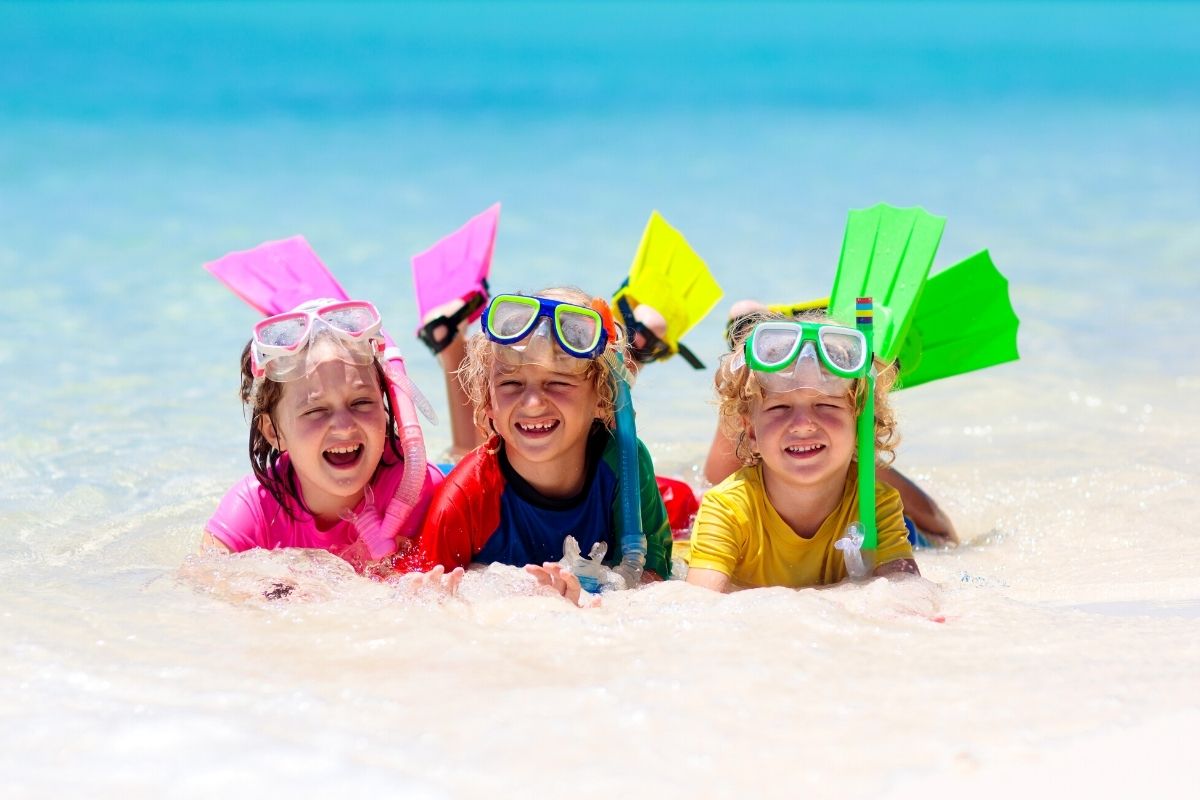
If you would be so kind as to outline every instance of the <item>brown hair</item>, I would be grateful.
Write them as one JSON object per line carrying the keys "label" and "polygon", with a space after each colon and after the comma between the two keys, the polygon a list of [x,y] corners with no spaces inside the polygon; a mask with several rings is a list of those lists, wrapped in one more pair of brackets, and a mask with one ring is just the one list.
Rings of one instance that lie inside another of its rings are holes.
{"label": "brown hair", "polygon": [[[311,513],[301,498],[295,471],[291,466],[282,474],[278,467],[281,452],[275,448],[261,431],[261,420],[266,416],[278,433],[273,414],[282,396],[284,384],[267,378],[256,379],[252,373],[250,354],[252,340],[244,347],[241,357],[240,397],[250,416],[249,453],[253,474],[291,518],[295,518],[291,505],[285,501],[285,496],[290,497],[304,510]],[[373,365],[390,424],[386,428],[385,458],[389,450],[398,460],[402,458],[398,433],[398,423],[389,392],[384,389],[388,381],[377,359]],[[386,462],[381,459],[380,465]]]}
{"label": "brown hair", "polygon": [[[489,392],[492,369],[495,359],[492,343],[483,333],[477,333],[466,342],[466,354],[456,374],[473,407],[473,418],[478,429],[488,436],[492,434],[487,413],[491,404]],[[599,400],[599,417],[609,429],[615,427],[616,375],[618,368],[617,353],[628,359],[627,338],[619,324],[614,324],[617,335],[610,338],[603,353],[591,361],[585,374],[591,382]],[[577,288],[571,287],[550,287],[530,295],[563,301],[588,308],[592,307],[593,297]]]}
{"label": "brown hair", "polygon": [[[721,429],[735,445],[735,454],[744,465],[750,466],[761,462],[761,457],[749,449],[747,425],[752,400],[764,398],[765,392],[753,375],[753,371],[744,367],[736,370],[731,368],[731,353],[722,358],[714,379]],[[889,465],[894,461],[896,448],[900,439],[894,412],[889,402],[889,393],[897,377],[895,364],[887,364],[876,358],[873,363],[876,374],[874,400],[875,457],[878,465]],[[834,321],[820,312],[807,312],[793,317],[771,312],[753,314],[735,333],[732,352],[739,352],[755,326],[760,322],[801,320],[806,322],[829,323]],[[856,416],[861,412],[865,404],[868,382],[864,379],[858,378],[851,381],[850,395]]]}

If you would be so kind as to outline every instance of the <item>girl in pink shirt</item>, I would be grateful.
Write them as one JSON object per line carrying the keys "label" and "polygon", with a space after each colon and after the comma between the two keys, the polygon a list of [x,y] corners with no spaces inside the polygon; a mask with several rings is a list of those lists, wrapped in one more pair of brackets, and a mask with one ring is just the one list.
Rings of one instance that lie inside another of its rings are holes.
{"label": "girl in pink shirt", "polygon": [[433,491],[443,478],[434,465],[428,465],[422,483],[404,482],[405,470],[393,391],[383,354],[384,348],[378,312],[369,302],[315,300],[259,323],[241,358],[241,397],[250,411],[249,451],[253,472],[230,488],[206,526],[203,546],[231,552],[286,547],[319,548],[343,557],[360,571],[387,572],[410,548],[409,538],[419,532]]}

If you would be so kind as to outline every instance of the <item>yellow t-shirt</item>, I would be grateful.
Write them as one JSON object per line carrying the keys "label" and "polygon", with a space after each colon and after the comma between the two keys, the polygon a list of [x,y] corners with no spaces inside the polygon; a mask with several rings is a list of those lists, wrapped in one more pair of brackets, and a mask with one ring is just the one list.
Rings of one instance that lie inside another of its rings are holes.
{"label": "yellow t-shirt", "polygon": [[[849,524],[858,518],[858,485],[856,473],[852,470],[841,500],[811,539],[803,539],[794,532],[769,502],[762,480],[761,466],[744,467],[704,494],[692,531],[688,562],[690,567],[715,570],[729,576],[735,584],[749,587],[782,586],[796,588],[837,583],[847,577],[842,552],[834,547],[834,542],[842,536]],[[912,558],[899,495],[895,489],[881,482],[876,482],[876,509],[878,541],[874,562],[877,566],[899,559]]]}

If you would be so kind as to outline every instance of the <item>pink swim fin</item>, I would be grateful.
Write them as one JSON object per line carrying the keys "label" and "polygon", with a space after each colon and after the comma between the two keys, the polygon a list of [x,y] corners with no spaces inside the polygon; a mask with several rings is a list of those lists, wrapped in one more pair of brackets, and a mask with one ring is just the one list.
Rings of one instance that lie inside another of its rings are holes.
{"label": "pink swim fin", "polygon": [[[431,310],[455,300],[469,301],[476,296],[486,297],[486,279],[490,270],[501,205],[496,203],[470,220],[458,230],[440,240],[430,248],[412,257],[412,268],[419,318],[423,320]],[[481,303],[471,313],[470,320],[476,319],[483,312]]]}
{"label": "pink swim fin", "polygon": [[284,240],[267,242],[249,250],[232,252],[221,258],[204,265],[206,269],[228,287],[245,302],[267,316],[287,312],[306,301],[322,298],[338,300],[349,299],[348,295],[301,235]]}

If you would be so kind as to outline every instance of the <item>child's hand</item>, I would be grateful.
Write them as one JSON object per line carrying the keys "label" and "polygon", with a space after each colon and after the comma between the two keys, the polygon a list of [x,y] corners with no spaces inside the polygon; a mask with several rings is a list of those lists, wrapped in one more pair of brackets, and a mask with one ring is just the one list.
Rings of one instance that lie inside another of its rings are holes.
{"label": "child's hand", "polygon": [[525,571],[535,577],[540,585],[547,587],[577,606],[589,606],[593,604],[590,600],[584,604],[579,603],[584,594],[578,578],[560,564],[555,562],[546,562],[542,566],[530,565],[525,565]]}
{"label": "child's hand", "polygon": [[447,573],[442,565],[438,565],[424,573],[409,573],[400,577],[398,584],[406,594],[434,599],[442,599],[455,596],[465,573],[461,566]]}

